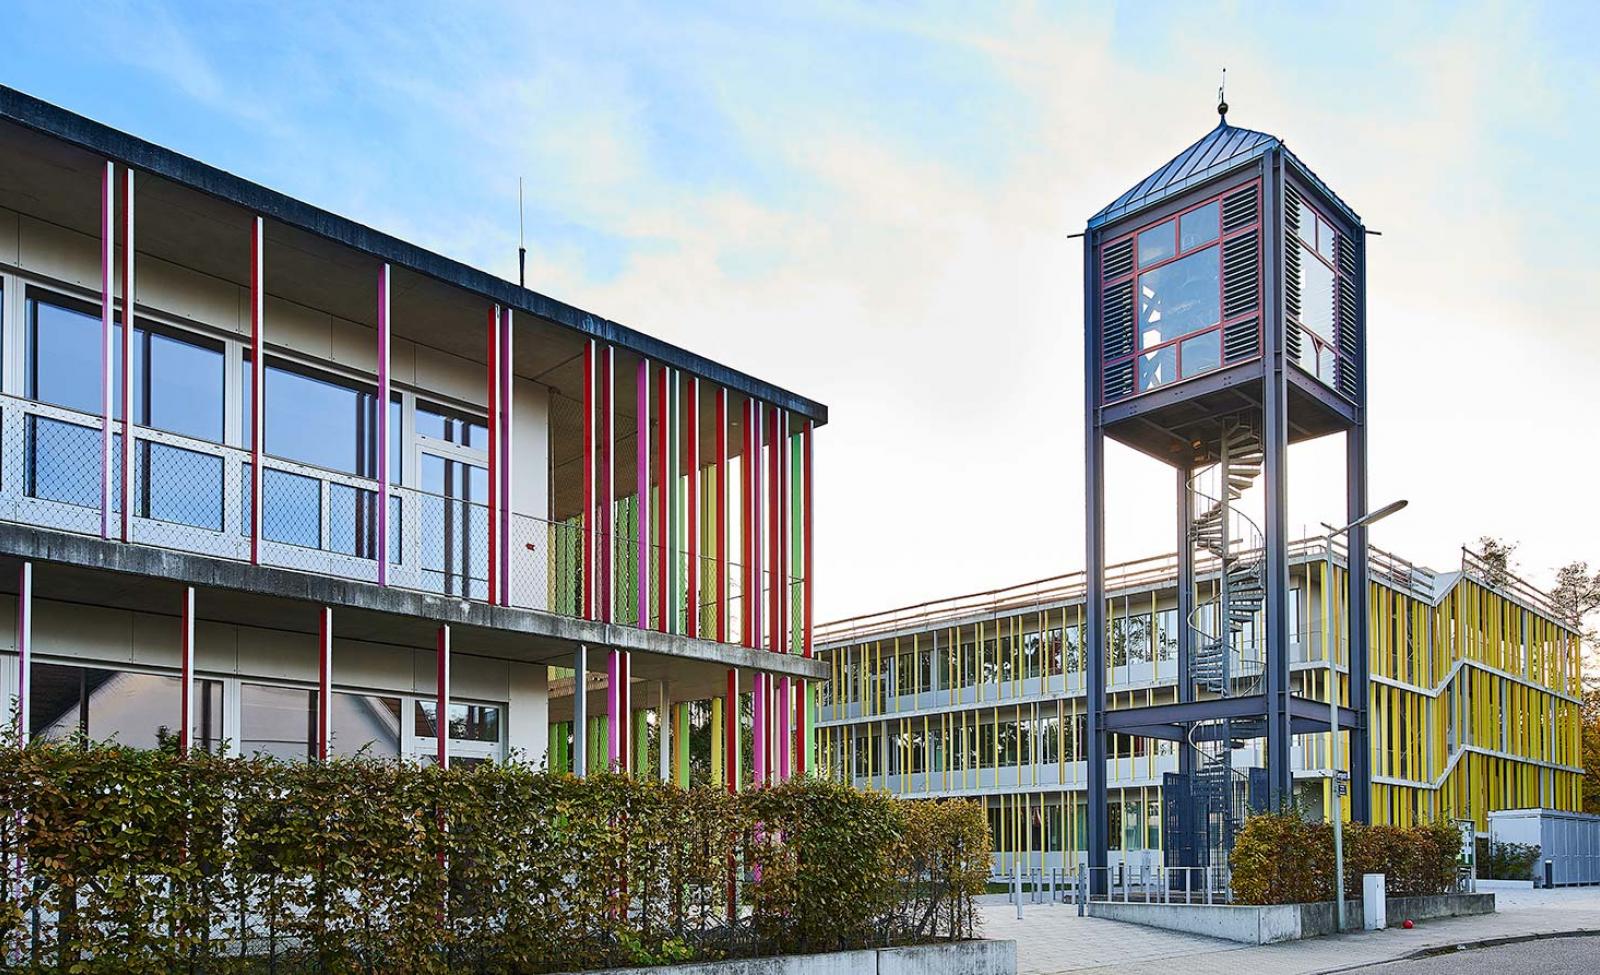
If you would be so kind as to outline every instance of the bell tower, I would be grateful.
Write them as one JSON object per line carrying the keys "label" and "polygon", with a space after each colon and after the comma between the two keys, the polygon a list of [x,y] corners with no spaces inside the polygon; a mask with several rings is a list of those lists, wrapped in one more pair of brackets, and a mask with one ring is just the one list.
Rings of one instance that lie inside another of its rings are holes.
{"label": "bell tower", "polygon": [[[1328,703],[1297,695],[1290,681],[1291,631],[1287,514],[1288,444],[1332,434],[1345,435],[1347,504],[1351,522],[1366,511],[1364,227],[1359,217],[1276,136],[1228,124],[1224,102],[1216,127],[1094,215],[1086,225],[1084,269],[1087,544],[1086,646],[1091,647],[1087,685],[1088,853],[1091,868],[1107,865],[1107,734],[1144,736],[1175,742],[1180,770],[1167,776],[1163,802],[1168,865],[1204,865],[1227,853],[1235,830],[1249,809],[1284,808],[1293,800],[1292,736],[1329,730]],[[1179,562],[1178,689],[1173,701],[1143,707],[1107,709],[1104,451],[1108,437],[1173,467],[1177,501],[1172,523]],[[1366,821],[1370,789],[1366,626],[1352,626],[1346,666],[1340,673],[1340,728],[1349,734],[1352,816]],[[1366,530],[1349,531],[1350,619],[1366,620]]]}

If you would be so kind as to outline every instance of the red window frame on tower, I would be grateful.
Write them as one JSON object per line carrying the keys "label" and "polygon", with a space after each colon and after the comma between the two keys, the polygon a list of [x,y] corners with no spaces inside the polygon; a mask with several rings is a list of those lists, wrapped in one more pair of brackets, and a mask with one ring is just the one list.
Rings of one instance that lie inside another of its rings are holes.
{"label": "red window frame on tower", "polygon": [[[1133,255],[1130,272],[1101,281],[1101,306],[1099,327],[1103,330],[1106,298],[1120,287],[1133,288],[1134,339],[1132,353],[1102,361],[1101,374],[1118,365],[1127,364],[1133,369],[1133,391],[1119,400],[1166,388],[1218,371],[1231,363],[1225,361],[1225,331],[1229,325],[1253,318],[1262,320],[1261,255],[1260,233],[1262,213],[1259,177],[1226,187],[1213,194],[1160,217],[1142,223],[1101,243],[1099,251],[1103,254],[1126,241],[1131,241]],[[1211,249],[1216,247],[1218,254],[1218,321],[1201,329],[1170,338],[1146,347],[1142,346],[1143,320],[1138,282],[1142,275]],[[1256,260],[1258,281],[1256,302],[1249,309],[1230,316],[1226,314],[1226,269],[1222,262],[1222,250],[1227,242],[1253,232],[1257,234]],[[1181,222],[1184,216],[1212,204],[1217,205],[1218,233],[1214,239],[1182,249]],[[1212,333],[1217,333],[1218,361],[1215,367],[1191,376],[1183,372],[1182,344]],[[1257,193],[1254,221],[1227,232],[1223,231],[1223,200],[1247,188]],[[1139,372],[1139,359],[1169,348],[1173,348],[1175,377],[1151,388],[1142,388]],[[1143,234],[1169,222],[1173,225],[1174,249],[1170,255],[1143,265],[1140,261],[1138,238]],[[1264,333],[1258,324],[1256,356],[1263,353]]]}

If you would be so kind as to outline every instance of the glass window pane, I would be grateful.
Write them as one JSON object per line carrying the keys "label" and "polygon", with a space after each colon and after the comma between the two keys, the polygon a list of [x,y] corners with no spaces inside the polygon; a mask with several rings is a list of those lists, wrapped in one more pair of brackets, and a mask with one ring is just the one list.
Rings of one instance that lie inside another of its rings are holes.
{"label": "glass window pane", "polygon": [[[102,430],[30,414],[26,423],[27,451],[24,491],[30,497],[96,508],[100,507],[102,494],[101,473]],[[114,434],[112,449],[112,482],[119,483],[121,468],[121,434]],[[113,510],[120,511],[120,493],[113,489]]]}
{"label": "glass window pane", "polygon": [[333,696],[330,719],[331,735],[329,755],[341,757],[352,757],[363,754],[376,758],[397,758],[400,752],[400,725],[401,705],[400,698],[336,692]]}
{"label": "glass window pane", "polygon": [[485,424],[455,411],[418,402],[415,412],[417,431],[420,435],[476,449],[487,449],[487,429]]}
{"label": "glass window pane", "polygon": [[1308,244],[1314,244],[1317,218],[1315,212],[1302,198],[1298,203],[1297,235]]}
{"label": "glass window pane", "polygon": [[83,668],[40,663],[30,666],[30,685],[31,689],[29,731],[31,737],[57,739],[69,737],[82,729]]}
{"label": "glass window pane", "polygon": [[[98,315],[39,300],[30,300],[30,345],[28,363],[28,397],[52,404],[95,414],[101,414],[102,322]],[[113,416],[121,418],[121,369],[113,368]],[[121,349],[121,326],[114,324],[113,349]]]}
{"label": "glass window pane", "polygon": [[[224,357],[221,349],[186,341],[160,333],[144,334],[140,329],[141,342],[136,343],[136,363],[135,414],[140,423],[164,430],[214,442],[221,442],[223,434],[223,412]],[[149,391],[149,402],[145,401],[145,390]],[[148,363],[144,350],[148,342]],[[148,377],[141,366],[149,369]]]}
{"label": "glass window pane", "polygon": [[[269,362],[266,371],[265,451],[271,455],[321,468],[372,477],[376,462],[376,434],[375,395],[372,391],[283,368]],[[253,380],[248,356],[243,367],[242,426],[244,448],[251,448],[250,416],[253,396]],[[398,441],[398,408],[391,403],[391,480],[399,467],[394,446]]]}
{"label": "glass window pane", "polygon": [[1335,260],[1336,245],[1337,235],[1333,227],[1326,221],[1318,218],[1318,235],[1317,248],[1319,253],[1331,262]]}
{"label": "glass window pane", "polygon": [[1329,343],[1334,341],[1333,323],[1334,309],[1334,272],[1305,245],[1301,245],[1300,265],[1301,323]]}
{"label": "glass window pane", "polygon": [[[454,740],[495,743],[500,742],[500,708],[496,706],[476,705],[452,702],[449,708],[450,718],[449,737]],[[414,725],[414,735],[424,738],[435,738],[437,734],[435,719],[437,704],[435,700],[419,699],[415,702]]]}
{"label": "glass window pane", "polygon": [[1318,349],[1318,365],[1316,374],[1317,378],[1329,386],[1333,386],[1336,381],[1335,371],[1337,358],[1331,346],[1325,346]]}
{"label": "glass window pane", "polygon": [[1181,359],[1183,376],[1186,378],[1218,368],[1221,363],[1221,330],[1214,330],[1181,342]]}
{"label": "glass window pane", "polygon": [[1216,324],[1220,321],[1220,282],[1219,247],[1212,246],[1140,276],[1141,348],[1147,348]]}
{"label": "glass window pane", "polygon": [[135,512],[142,517],[218,531],[223,529],[222,495],[223,459],[217,456],[141,439],[135,441]]}
{"label": "glass window pane", "polygon": [[1152,389],[1176,379],[1176,346],[1169,346],[1143,355],[1139,358],[1139,387],[1141,391]]}
{"label": "glass window pane", "polygon": [[264,755],[286,760],[305,760],[312,757],[315,726],[315,691],[303,689],[250,684],[242,684],[240,690],[240,754],[245,756]]}
{"label": "glass window pane", "polygon": [[1219,203],[1214,201],[1183,215],[1180,219],[1180,250],[1185,251],[1216,239],[1219,234]]}
{"label": "glass window pane", "polygon": [[[321,515],[320,482],[313,478],[267,468],[263,475],[263,524],[262,537],[267,540],[313,548],[321,547]],[[252,464],[241,465],[242,491],[241,533],[247,536],[252,533]]]}
{"label": "glass window pane", "polygon": [[1142,232],[1137,237],[1137,252],[1140,266],[1146,266],[1175,255],[1175,221],[1168,221]]}
{"label": "glass window pane", "polygon": [[[176,744],[176,730],[181,708],[181,685],[178,677],[38,663],[30,669],[33,690],[30,730],[35,736],[60,739],[83,729],[91,740],[148,749]],[[191,730],[194,747],[211,751],[220,746],[222,723],[222,689],[219,681],[200,679],[196,681],[195,724]]]}

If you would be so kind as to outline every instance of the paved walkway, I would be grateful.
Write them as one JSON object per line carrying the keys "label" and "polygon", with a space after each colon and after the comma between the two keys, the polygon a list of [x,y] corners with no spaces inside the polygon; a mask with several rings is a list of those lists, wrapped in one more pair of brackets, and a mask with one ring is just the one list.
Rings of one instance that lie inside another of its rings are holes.
{"label": "paved walkway", "polygon": [[1100,975],[1245,975],[1316,975],[1395,960],[1419,951],[1490,939],[1511,939],[1574,931],[1600,932],[1600,888],[1498,891],[1496,915],[1429,920],[1408,931],[1395,926],[1381,932],[1357,932],[1273,945],[1251,946],[1102,919],[1078,917],[1072,905],[1027,905],[1019,922],[1011,905],[988,904],[981,907],[985,936],[1018,941],[1018,975],[1053,975],[1067,972]]}

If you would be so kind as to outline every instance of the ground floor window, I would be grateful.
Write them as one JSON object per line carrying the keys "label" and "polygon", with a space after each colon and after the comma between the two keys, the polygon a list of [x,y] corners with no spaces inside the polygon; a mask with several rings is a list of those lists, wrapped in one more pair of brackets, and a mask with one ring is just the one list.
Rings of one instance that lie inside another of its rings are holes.
{"label": "ground floor window", "polygon": [[[35,662],[31,667],[30,736],[41,738],[66,738],[78,733],[93,741],[112,741],[135,748],[176,747],[181,703],[181,684],[177,677],[100,668]],[[223,738],[223,687],[221,681],[204,679],[195,681],[195,725],[191,730],[191,741],[196,748],[216,751]]]}

